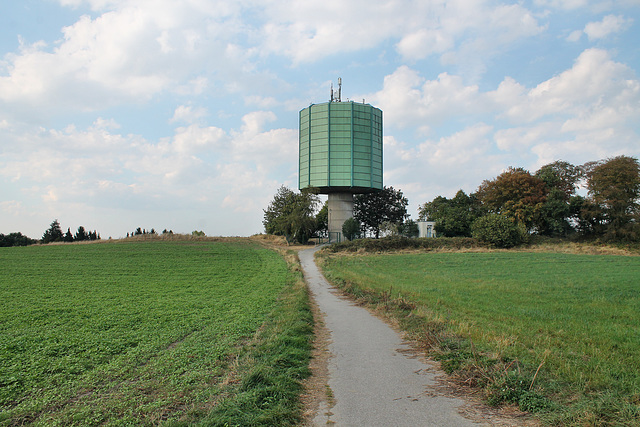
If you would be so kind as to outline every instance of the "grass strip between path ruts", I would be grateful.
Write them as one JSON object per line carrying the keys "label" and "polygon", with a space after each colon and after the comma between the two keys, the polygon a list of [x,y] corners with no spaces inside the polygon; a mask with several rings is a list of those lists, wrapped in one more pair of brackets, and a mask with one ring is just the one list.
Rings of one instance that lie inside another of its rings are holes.
{"label": "grass strip between path ruts", "polygon": [[[188,241],[108,242],[85,245],[63,245],[0,249],[3,274],[0,278],[0,425],[124,425],[195,424],[210,416],[207,425],[250,425],[295,424],[300,419],[299,382],[307,374],[313,323],[301,274],[280,255],[246,239],[226,239],[222,241]],[[221,409],[241,407],[242,417]]]}
{"label": "grass strip between path ruts", "polygon": [[397,318],[402,328],[431,350],[431,354],[442,362],[443,368],[464,382],[483,387],[489,403],[514,402],[524,410],[534,412],[546,423],[562,425],[640,425],[640,256],[582,255],[555,253],[497,252],[459,253],[417,253],[360,255],[320,254],[322,268],[329,280],[346,291]]}

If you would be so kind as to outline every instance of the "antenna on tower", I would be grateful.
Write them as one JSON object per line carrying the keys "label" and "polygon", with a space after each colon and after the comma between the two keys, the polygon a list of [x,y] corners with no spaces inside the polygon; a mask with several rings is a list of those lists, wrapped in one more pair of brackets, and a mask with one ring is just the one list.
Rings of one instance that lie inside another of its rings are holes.
{"label": "antenna on tower", "polygon": [[335,92],[333,86],[333,82],[331,82],[331,93],[330,102],[341,102],[341,93],[342,79],[338,77],[338,88],[337,92]]}

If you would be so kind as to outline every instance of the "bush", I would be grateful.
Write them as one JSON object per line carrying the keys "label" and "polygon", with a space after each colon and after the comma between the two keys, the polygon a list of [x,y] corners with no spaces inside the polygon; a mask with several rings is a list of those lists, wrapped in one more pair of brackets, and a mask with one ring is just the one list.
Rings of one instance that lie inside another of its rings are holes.
{"label": "bush", "polygon": [[350,241],[360,237],[361,233],[361,223],[352,217],[345,221],[342,227],[342,232],[346,239]]}
{"label": "bush", "polygon": [[518,245],[524,242],[527,234],[524,226],[514,223],[513,220],[503,215],[495,214],[491,214],[478,218],[472,225],[472,236],[482,242],[487,243],[498,248],[510,248]]}
{"label": "bush", "polygon": [[367,252],[383,252],[410,249],[420,249],[425,250],[448,249],[457,250],[477,247],[479,242],[475,239],[462,237],[448,238],[410,238],[398,236],[391,236],[378,239],[360,239],[352,241],[345,241],[331,245],[324,250],[330,252],[356,252],[361,250]]}

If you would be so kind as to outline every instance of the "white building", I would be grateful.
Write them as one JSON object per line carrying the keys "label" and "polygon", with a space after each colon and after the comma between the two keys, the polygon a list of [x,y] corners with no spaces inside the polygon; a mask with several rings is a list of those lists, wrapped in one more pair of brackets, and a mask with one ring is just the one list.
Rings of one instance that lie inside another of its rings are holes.
{"label": "white building", "polygon": [[425,237],[436,237],[435,225],[435,221],[417,221],[417,223],[419,231],[419,236],[420,238]]}

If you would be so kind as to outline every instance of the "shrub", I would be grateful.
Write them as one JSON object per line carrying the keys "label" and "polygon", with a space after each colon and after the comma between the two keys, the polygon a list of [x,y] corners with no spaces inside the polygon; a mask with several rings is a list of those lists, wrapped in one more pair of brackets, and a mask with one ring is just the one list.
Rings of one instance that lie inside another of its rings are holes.
{"label": "shrub", "polygon": [[525,241],[526,231],[523,225],[514,223],[513,220],[503,215],[495,214],[491,214],[478,218],[472,225],[472,236],[480,241],[493,245],[498,248],[510,248],[519,245]]}
{"label": "shrub", "polygon": [[346,239],[350,241],[354,239],[359,238],[361,234],[361,223],[352,217],[345,221],[342,227],[342,232]]}
{"label": "shrub", "polygon": [[431,250],[444,249],[458,250],[477,247],[478,243],[477,239],[460,237],[450,238],[410,238],[398,236],[392,236],[379,239],[360,239],[352,241],[345,241],[331,245],[324,250],[330,252],[356,252],[361,250],[367,252],[381,252],[411,249]]}

